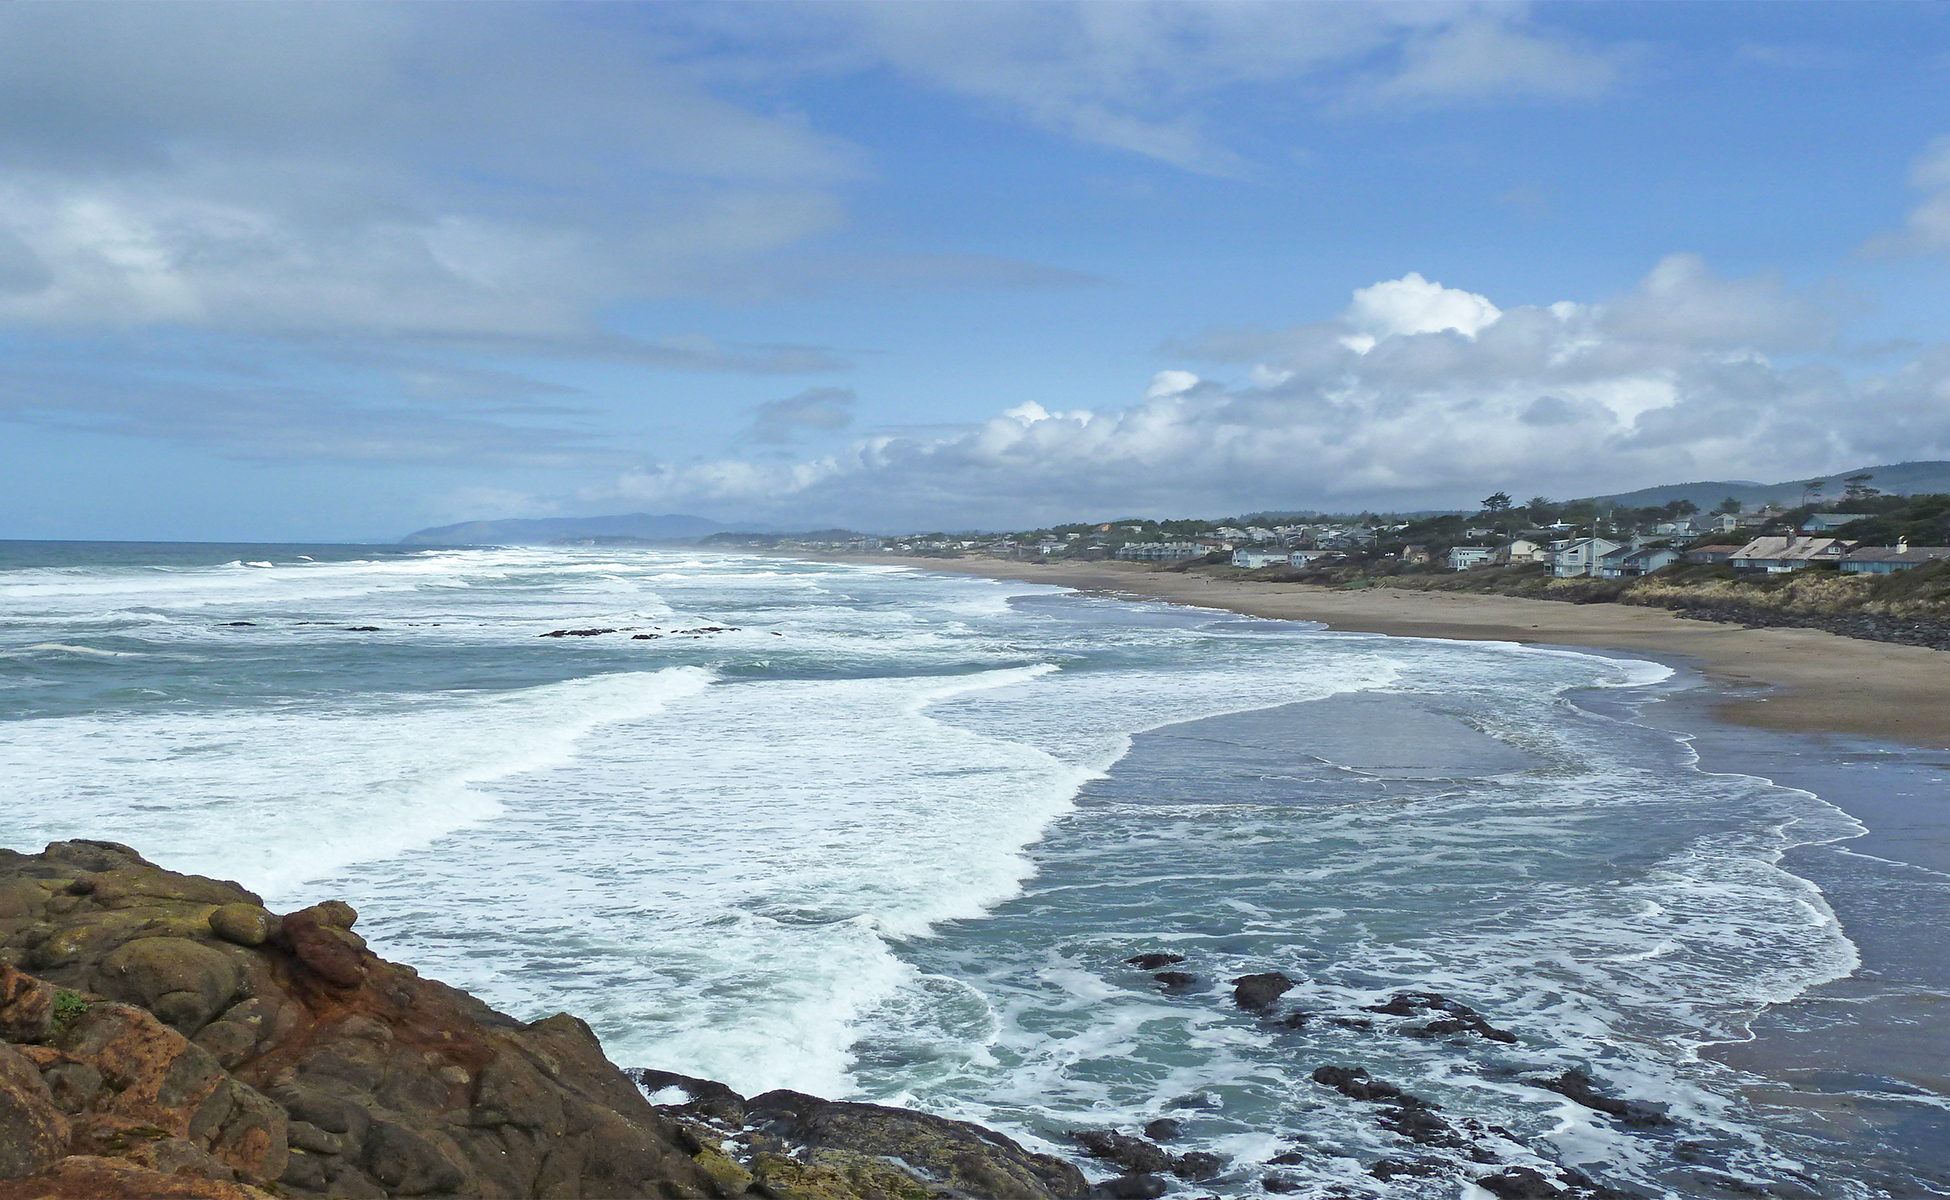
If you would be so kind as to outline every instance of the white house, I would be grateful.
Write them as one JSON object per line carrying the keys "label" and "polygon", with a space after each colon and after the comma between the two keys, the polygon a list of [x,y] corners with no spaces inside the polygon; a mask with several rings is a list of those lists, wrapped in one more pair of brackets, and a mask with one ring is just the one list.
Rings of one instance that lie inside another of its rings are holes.
{"label": "white house", "polygon": [[1295,567],[1303,567],[1318,559],[1337,557],[1333,552],[1321,550],[1294,550],[1287,555],[1288,564]]}
{"label": "white house", "polygon": [[1519,538],[1493,551],[1491,561],[1493,565],[1507,565],[1529,563],[1546,562],[1550,560],[1550,552],[1540,544],[1530,540]]}
{"label": "white house", "polygon": [[1233,552],[1232,565],[1244,569],[1256,569],[1277,565],[1288,565],[1291,556],[1285,550],[1268,550],[1238,549]]}
{"label": "white house", "polygon": [[1192,542],[1166,542],[1162,543],[1128,543],[1120,547],[1115,554],[1118,559],[1136,561],[1168,561],[1202,556],[1206,551],[1204,547]]}
{"label": "white house", "polygon": [[1601,561],[1605,555],[1622,548],[1622,544],[1599,538],[1583,538],[1570,541],[1555,550],[1551,558],[1553,575],[1558,578],[1593,576],[1600,574]]}
{"label": "white house", "polygon": [[1464,570],[1487,564],[1495,552],[1487,547],[1457,546],[1450,549],[1447,555],[1447,564],[1451,570]]}

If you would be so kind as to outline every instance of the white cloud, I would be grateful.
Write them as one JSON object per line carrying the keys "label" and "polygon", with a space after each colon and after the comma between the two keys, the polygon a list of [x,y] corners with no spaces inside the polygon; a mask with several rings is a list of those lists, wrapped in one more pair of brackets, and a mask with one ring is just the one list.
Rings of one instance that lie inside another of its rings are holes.
{"label": "white cloud", "polygon": [[1400,279],[1380,282],[1354,292],[1353,302],[1344,318],[1359,332],[1340,340],[1351,349],[1364,354],[1382,337],[1453,331],[1473,340],[1479,331],[1501,318],[1501,311],[1483,296],[1428,281],[1415,271]]}
{"label": "white cloud", "polygon": [[1449,21],[1433,23],[1409,36],[1397,71],[1374,82],[1361,97],[1371,103],[1432,103],[1481,100],[1517,96],[1588,100],[1605,93],[1615,82],[1620,72],[1619,54],[1596,51],[1563,37],[1524,27],[1509,9],[1471,12]]}
{"label": "white cloud", "polygon": [[[1030,401],[966,432],[937,437],[874,436],[813,461],[787,464],[722,463],[641,471],[584,499],[703,506],[785,522],[1003,526],[1131,511],[1216,514],[1270,507],[1417,507],[1461,504],[1498,487],[1529,494],[1587,495],[1700,476],[1783,478],[1874,461],[1950,455],[1950,350],[1935,351],[1886,376],[1854,377],[1814,360],[1778,366],[1767,349],[1818,353],[1829,335],[1818,308],[1767,279],[1720,279],[1692,255],[1660,262],[1633,291],[1608,303],[1574,302],[1500,309],[1485,297],[1411,276],[1360,289],[1343,314],[1283,331],[1210,337],[1205,354],[1246,367],[1246,381],[1229,388],[1184,370],[1161,371],[1131,407],[1091,414],[1054,413]],[[1350,326],[1369,330],[1365,352],[1344,344]]]}
{"label": "white cloud", "polygon": [[1276,89],[1288,98],[1300,87],[1320,102],[1366,108],[1468,102],[1525,97],[1587,99],[1611,87],[1621,71],[1616,53],[1587,47],[1532,20],[1524,6],[1454,2],[1414,4],[1304,4],[1242,0],[1187,2],[1069,0],[1056,3],[862,4],[800,8],[714,5],[691,11],[701,25],[745,34],[762,27],[778,57],[753,72],[788,68],[838,72],[886,66],[923,85],[988,104],[1001,113],[1062,136],[1151,158],[1186,170],[1223,176],[1250,173],[1254,166],[1218,132],[1226,122],[1214,109]]}

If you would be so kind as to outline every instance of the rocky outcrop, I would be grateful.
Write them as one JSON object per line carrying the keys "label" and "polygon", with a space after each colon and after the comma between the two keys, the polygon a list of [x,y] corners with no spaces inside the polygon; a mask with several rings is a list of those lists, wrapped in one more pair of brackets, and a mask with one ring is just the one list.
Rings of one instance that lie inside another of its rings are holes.
{"label": "rocky outcrop", "polygon": [[984,1198],[988,1200],[1074,1200],[1090,1190],[1078,1168],[1055,1157],[1030,1152],[1002,1134],[970,1123],[882,1105],[828,1100],[784,1089],[746,1099],[722,1084],[667,1072],[632,1068],[627,1074],[656,1099],[669,1099],[658,1110],[676,1119],[721,1181],[753,1194],[818,1200],[865,1197],[881,1200]]}
{"label": "rocky outcrop", "polygon": [[[750,1112],[767,1130],[743,1166],[694,1131],[694,1115],[658,1108],[608,1059],[587,1024],[564,1013],[526,1024],[367,950],[351,907],[335,900],[279,916],[239,885],[166,871],[115,842],[56,842],[38,855],[0,853],[0,1197],[196,1197],[221,1200],[276,1196],[726,1197],[743,1193],[808,1200],[978,1195],[1039,1200],[1083,1194],[1077,1170],[973,1125],[777,1092],[751,1102]],[[721,1088],[743,1115],[747,1103]]]}

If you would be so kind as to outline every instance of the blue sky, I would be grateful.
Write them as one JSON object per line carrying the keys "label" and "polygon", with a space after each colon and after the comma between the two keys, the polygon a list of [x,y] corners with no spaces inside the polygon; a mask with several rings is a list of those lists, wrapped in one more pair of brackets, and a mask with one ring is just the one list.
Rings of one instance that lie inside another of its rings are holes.
{"label": "blue sky", "polygon": [[374,540],[465,518],[673,511],[786,526],[1009,527],[1057,519],[1466,504],[1493,490],[1565,496],[1700,478],[1784,479],[1950,452],[1950,16],[1934,4],[725,4],[705,5],[11,5],[0,9],[0,488],[0,537]]}

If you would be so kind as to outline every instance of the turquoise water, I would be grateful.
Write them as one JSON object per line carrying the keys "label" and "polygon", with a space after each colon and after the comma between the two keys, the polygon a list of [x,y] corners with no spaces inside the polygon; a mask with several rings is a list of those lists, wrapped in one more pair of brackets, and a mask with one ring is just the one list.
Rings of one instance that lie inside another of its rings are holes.
{"label": "turquoise water", "polygon": [[[125,840],[168,867],[238,879],[280,907],[345,896],[377,949],[528,1019],[566,1008],[590,1019],[616,1061],[719,1078],[748,1093],[779,1086],[898,1102],[986,1122],[1067,1154],[1069,1130],[1182,1118],[1180,1150],[1211,1150],[1231,1165],[1183,1194],[1260,1195],[1270,1175],[1312,1195],[1461,1196],[1485,1166],[1458,1148],[1416,1147],[1308,1076],[1320,1064],[1359,1066],[1436,1102],[1499,1162],[1574,1162],[1605,1182],[1651,1194],[1710,1195],[1763,1185],[1841,1197],[1890,1194],[1885,1169],[1820,1114],[1755,1103],[1753,1078],[1702,1054],[1776,1006],[1853,972],[1859,959],[1819,889],[1780,865],[1789,850],[1856,836],[1862,827],[1811,792],[1699,770],[1684,738],[1630,721],[1629,703],[1676,686],[1665,666],[1560,650],[1383,638],[889,567],[648,551],[0,543],[0,842],[22,849],[68,835]],[[1364,1011],[1405,990],[1440,992],[1475,1008],[1518,1041],[1409,1036],[1405,1019]],[[1672,1124],[1630,1129],[1524,1080],[1582,1068],[1609,1092],[1664,1106]],[[1297,983],[1268,1018],[1232,1006],[1229,979],[1277,969]],[[1148,950],[1180,954],[1195,983],[1169,991],[1123,960]],[[1440,1159],[1445,1175],[1381,1183],[1367,1168],[1386,1155]]]}

